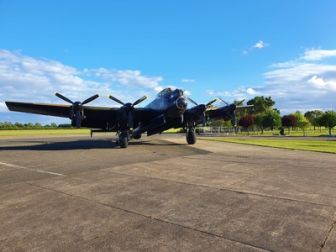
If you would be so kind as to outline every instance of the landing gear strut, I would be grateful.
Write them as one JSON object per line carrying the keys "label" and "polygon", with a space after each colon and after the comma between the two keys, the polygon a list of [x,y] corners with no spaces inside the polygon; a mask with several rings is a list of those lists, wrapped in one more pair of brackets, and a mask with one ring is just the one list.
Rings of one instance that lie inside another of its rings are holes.
{"label": "landing gear strut", "polygon": [[187,127],[186,138],[187,143],[191,145],[196,143],[196,136],[194,127],[189,127],[188,129]]}
{"label": "landing gear strut", "polygon": [[123,131],[119,133],[118,136],[118,143],[121,149],[122,148],[127,148],[128,146],[129,137],[129,133],[127,131]]}

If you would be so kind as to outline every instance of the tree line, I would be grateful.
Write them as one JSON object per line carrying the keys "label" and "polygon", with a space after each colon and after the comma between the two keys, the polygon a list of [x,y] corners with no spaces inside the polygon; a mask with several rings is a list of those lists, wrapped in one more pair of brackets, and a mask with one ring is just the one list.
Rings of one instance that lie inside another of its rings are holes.
{"label": "tree line", "polygon": [[[332,130],[336,125],[336,111],[324,111],[316,110],[308,111],[304,114],[299,111],[289,114],[281,116],[278,109],[274,108],[275,102],[271,97],[257,96],[247,102],[248,105],[254,105],[253,109],[249,109],[238,111],[236,112],[238,125],[244,130],[255,129],[259,130],[263,134],[264,130],[268,129],[273,130],[278,128],[283,135],[286,128],[289,134],[290,130],[299,128],[304,132],[308,127],[313,126],[314,130],[318,127],[323,127],[328,128],[330,136],[332,134]],[[219,121],[212,124],[214,126],[228,126],[227,122]]]}
{"label": "tree line", "polygon": [[23,123],[15,122],[17,123],[5,122],[0,122],[0,130],[6,130],[25,129],[47,129],[66,128],[71,128],[71,125],[69,124],[60,124],[52,123],[44,125],[43,125],[39,123]]}

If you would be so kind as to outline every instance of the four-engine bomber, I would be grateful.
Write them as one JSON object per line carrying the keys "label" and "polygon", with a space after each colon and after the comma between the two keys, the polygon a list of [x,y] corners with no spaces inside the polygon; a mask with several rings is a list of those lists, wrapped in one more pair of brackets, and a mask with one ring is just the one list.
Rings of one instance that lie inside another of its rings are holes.
{"label": "four-engine bomber", "polygon": [[[148,97],[144,96],[132,103],[125,103],[111,95],[108,97],[122,106],[118,108],[114,107],[97,107],[85,105],[99,97],[98,93],[82,102],[74,102],[57,92],[55,95],[70,104],[66,105],[31,103],[5,101],[9,110],[14,111],[39,114],[53,116],[70,118],[72,126],[79,128],[84,127],[99,129],[104,131],[117,132],[118,136],[118,142],[121,148],[126,148],[130,139],[139,139],[143,133],[147,133],[148,136],[163,132],[168,129],[181,127],[186,129],[186,139],[188,144],[196,144],[195,126],[201,124],[205,124],[207,120],[216,119],[232,120],[234,126],[236,126],[235,111],[239,108],[245,108],[251,106],[237,106],[234,104],[227,104],[221,107],[213,107],[212,104],[218,99],[215,99],[206,104],[199,104],[184,95],[183,90],[167,88],[159,92],[156,98],[146,106],[141,108],[135,106],[144,101]],[[188,101],[195,106],[188,108]]]}

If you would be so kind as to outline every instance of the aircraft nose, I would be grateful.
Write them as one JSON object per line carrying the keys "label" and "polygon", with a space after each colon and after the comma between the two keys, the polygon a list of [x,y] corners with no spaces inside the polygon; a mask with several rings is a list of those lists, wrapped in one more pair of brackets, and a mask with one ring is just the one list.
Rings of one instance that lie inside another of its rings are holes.
{"label": "aircraft nose", "polygon": [[176,101],[176,106],[179,110],[179,111],[183,113],[186,109],[187,105],[186,99],[183,97],[179,97]]}

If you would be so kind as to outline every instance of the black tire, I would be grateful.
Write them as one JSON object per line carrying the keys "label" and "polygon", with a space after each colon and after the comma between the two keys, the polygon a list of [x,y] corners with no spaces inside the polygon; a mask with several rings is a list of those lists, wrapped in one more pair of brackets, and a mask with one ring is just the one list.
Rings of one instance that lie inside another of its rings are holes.
{"label": "black tire", "polygon": [[134,135],[133,138],[137,140],[140,139],[141,139],[141,134],[137,135]]}
{"label": "black tire", "polygon": [[196,135],[194,130],[193,129],[189,129],[186,134],[186,140],[189,145],[195,144],[196,142]]}
{"label": "black tire", "polygon": [[126,137],[120,137],[119,140],[119,144],[120,148],[127,148],[128,146],[128,138]]}

